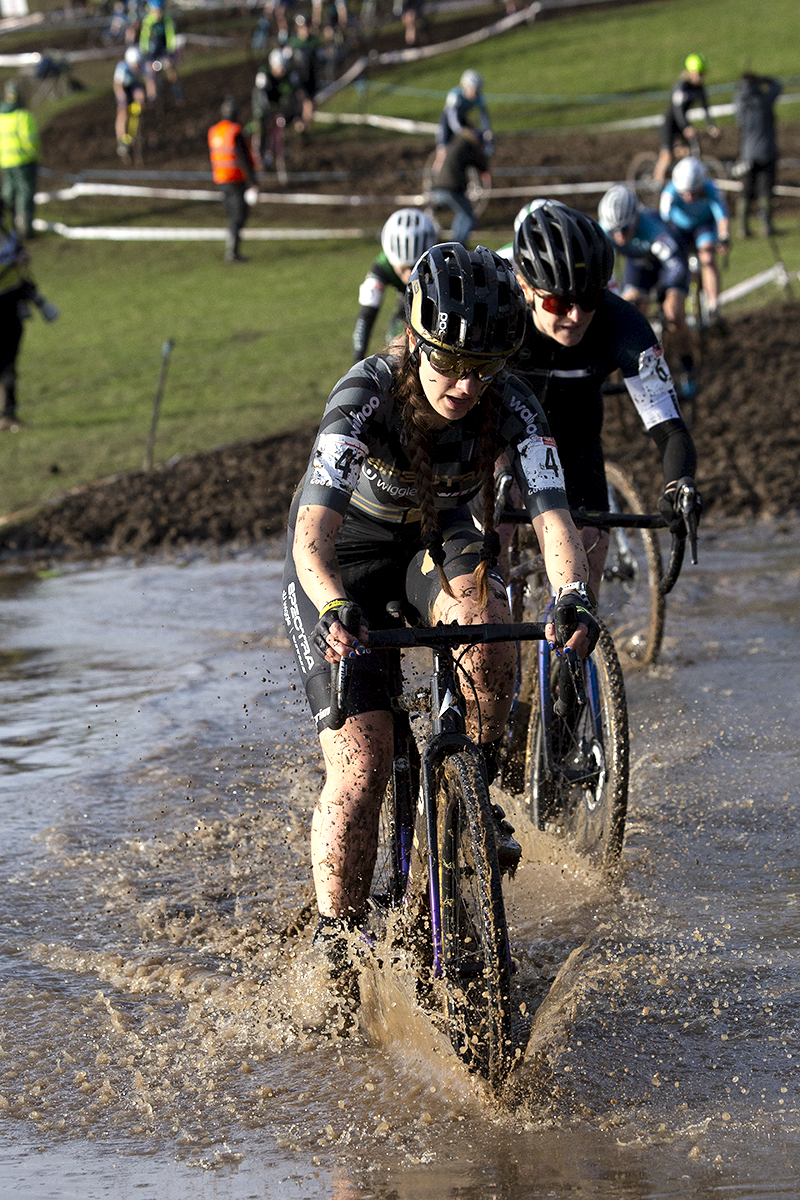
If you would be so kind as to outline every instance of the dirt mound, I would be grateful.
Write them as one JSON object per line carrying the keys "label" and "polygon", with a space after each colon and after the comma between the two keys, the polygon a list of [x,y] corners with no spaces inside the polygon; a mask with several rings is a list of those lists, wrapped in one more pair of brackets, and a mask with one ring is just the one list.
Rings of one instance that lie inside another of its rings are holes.
{"label": "dirt mound", "polygon": [[[235,444],[183,458],[153,471],[123,474],[67,496],[28,521],[0,530],[0,554],[13,555],[24,553],[138,553],[197,544],[249,544],[284,531],[291,494],[306,464],[315,429],[305,428],[291,434]],[[796,513],[800,510],[800,432],[796,418],[800,400],[800,353],[794,333],[800,314],[800,301],[762,309],[732,321],[730,335],[711,349],[702,368],[695,437],[699,459],[698,479],[708,520]],[[627,398],[609,403],[604,436],[607,455],[629,468],[651,503],[655,502],[661,477],[655,449],[640,425]]]}

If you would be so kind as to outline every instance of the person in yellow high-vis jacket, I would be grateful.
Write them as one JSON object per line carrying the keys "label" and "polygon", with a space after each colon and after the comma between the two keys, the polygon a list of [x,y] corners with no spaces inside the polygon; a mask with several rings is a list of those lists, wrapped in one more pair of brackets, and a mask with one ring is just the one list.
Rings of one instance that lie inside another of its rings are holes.
{"label": "person in yellow high-vis jacket", "polygon": [[2,197],[15,219],[19,234],[29,238],[33,235],[34,202],[40,153],[40,144],[37,126],[34,117],[22,104],[18,83],[12,80],[5,85],[4,101],[0,107],[0,170],[2,174]]}

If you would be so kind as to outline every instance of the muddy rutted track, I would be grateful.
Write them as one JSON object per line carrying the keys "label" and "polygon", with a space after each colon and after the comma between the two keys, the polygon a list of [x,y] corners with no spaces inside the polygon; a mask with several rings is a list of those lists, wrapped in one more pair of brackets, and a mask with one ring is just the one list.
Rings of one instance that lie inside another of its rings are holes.
{"label": "muddy rutted track", "polygon": [[[63,498],[31,519],[0,529],[0,553],[139,553],[198,544],[250,544],[283,532],[292,492],[305,467],[315,429],[306,427],[292,433],[240,443],[186,457],[148,473],[141,471],[120,475]],[[699,455],[699,480],[707,515],[711,520],[795,514],[800,508],[798,408],[800,404],[800,353],[795,334],[800,313],[800,302],[772,306],[732,320],[730,337],[716,345],[703,365],[698,417],[694,433]],[[613,399],[606,415],[605,450],[633,473],[651,503],[656,499],[660,473],[655,449],[640,427],[627,400],[620,410]]]}

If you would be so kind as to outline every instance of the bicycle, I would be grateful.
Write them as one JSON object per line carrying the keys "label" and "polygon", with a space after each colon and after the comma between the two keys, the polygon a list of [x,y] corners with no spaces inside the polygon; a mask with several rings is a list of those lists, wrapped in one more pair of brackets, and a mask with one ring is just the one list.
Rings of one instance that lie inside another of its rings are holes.
{"label": "bicycle", "polygon": [[[623,674],[611,630],[601,621],[601,635],[591,656],[582,662],[554,652],[546,642],[539,643],[532,662],[530,653],[521,652],[515,702],[503,749],[501,772],[502,786],[513,793],[524,794],[533,826],[561,836],[608,874],[615,872],[622,849],[627,808],[629,776],[628,718]],[[652,663],[657,655],[663,631],[663,597],[673,588],[681,569],[688,535],[696,563],[696,519],[693,494],[687,486],[681,499],[684,515],[684,530],[674,532],[668,571],[661,577],[660,549],[640,563],[627,536],[611,540],[604,579],[603,606],[616,635],[634,658],[637,653]],[[509,474],[498,481],[498,519],[517,523],[511,550],[508,587],[514,621],[532,612],[549,620],[553,606],[536,537],[526,513],[505,507],[512,479]],[[620,470],[611,466],[609,512],[571,511],[576,524],[619,530],[652,530],[667,525],[663,515],[621,512],[622,503],[641,506],[638,494]],[[646,590],[649,613],[643,620],[637,598]]]}
{"label": "bicycle", "polygon": [[[370,631],[370,651],[428,648],[434,656],[429,686],[405,692],[398,654],[391,665],[394,724],[394,749],[391,778],[381,808],[377,862],[373,876],[372,904],[376,914],[396,912],[406,919],[398,923],[401,939],[413,957],[419,992],[430,1008],[439,1009],[452,1045],[469,1069],[483,1074],[495,1091],[504,1084],[514,1058],[511,1019],[511,977],[513,972],[501,876],[512,867],[500,865],[483,750],[467,735],[460,660],[468,648],[479,643],[538,640],[544,638],[544,624],[533,623],[407,627]],[[330,723],[336,728],[344,724],[349,665],[345,660],[332,668]],[[410,721],[412,713],[430,713],[430,731],[419,750]]]}
{"label": "bicycle", "polygon": [[[647,193],[658,195],[664,186],[663,182],[655,180],[655,170],[659,155],[654,151],[642,151],[634,155],[629,164],[626,173],[626,184],[638,194]],[[696,135],[687,142],[677,143],[673,148],[673,164],[681,158],[689,156],[700,158],[706,167],[709,177],[713,179],[730,179],[730,169],[722,160],[702,153],[699,137]]]}

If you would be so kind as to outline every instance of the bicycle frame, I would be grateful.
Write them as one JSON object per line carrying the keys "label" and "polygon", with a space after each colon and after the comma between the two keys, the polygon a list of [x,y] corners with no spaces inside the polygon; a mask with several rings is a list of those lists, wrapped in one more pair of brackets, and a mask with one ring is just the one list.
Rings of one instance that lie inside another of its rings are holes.
{"label": "bicycle frame", "polygon": [[[504,641],[543,640],[545,627],[541,622],[510,625],[441,626],[370,632],[370,650],[407,648],[422,646],[432,649],[433,659],[429,688],[405,695],[399,685],[392,704],[396,714],[393,777],[399,794],[412,794],[411,763],[408,742],[413,736],[406,718],[409,712],[424,710],[426,694],[430,696],[432,731],[424,746],[420,766],[420,788],[418,808],[425,827],[434,978],[442,978],[444,969],[436,792],[437,769],[453,754],[468,754],[485,780],[485,760],[479,747],[466,733],[466,706],[459,678],[455,651],[465,646]],[[413,827],[396,831],[393,852],[404,885],[401,903],[409,902],[408,884],[411,870]],[[348,664],[344,661],[332,668],[337,680],[332,687],[332,721],[343,720],[342,703],[346,686],[342,681]]]}

